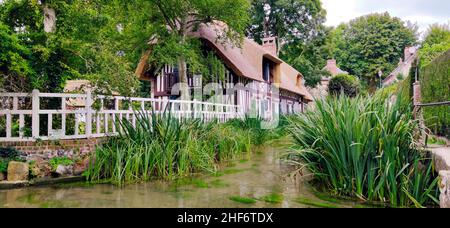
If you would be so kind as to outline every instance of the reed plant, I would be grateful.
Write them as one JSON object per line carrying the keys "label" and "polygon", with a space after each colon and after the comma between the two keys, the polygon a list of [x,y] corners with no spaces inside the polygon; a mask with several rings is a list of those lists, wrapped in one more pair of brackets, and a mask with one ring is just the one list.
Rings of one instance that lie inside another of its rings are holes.
{"label": "reed plant", "polygon": [[131,121],[125,120],[117,121],[121,130],[119,136],[111,139],[109,143],[97,149],[86,175],[89,181],[109,180],[115,183],[120,184],[131,182],[147,181],[153,178],[172,179],[198,172],[216,172],[218,162],[226,160],[249,155],[252,141],[251,136],[247,131],[233,128],[230,124],[219,124],[218,122],[204,123],[199,120],[186,120],[180,121],[171,117],[170,112],[159,114],[143,112],[137,112],[136,117],[136,127]]}
{"label": "reed plant", "polygon": [[263,119],[260,117],[252,117],[246,116],[242,119],[237,119],[231,120],[228,124],[234,128],[235,129],[240,129],[244,131],[247,131],[251,136],[251,140],[252,144],[260,146],[261,145],[262,145],[270,139],[271,131],[271,130],[262,128],[263,124],[262,125]]}
{"label": "reed plant", "polygon": [[290,130],[298,148],[288,156],[291,160],[304,162],[309,169],[314,175],[314,180],[328,190],[337,195],[357,197],[365,201],[379,201],[384,202],[394,207],[420,207],[434,205],[438,202],[438,181],[434,172],[432,160],[414,144],[413,134],[416,124],[411,117],[411,113],[397,102],[393,103],[381,96],[349,98],[344,96],[330,98],[323,101],[317,101],[316,110],[290,119],[291,125]]}

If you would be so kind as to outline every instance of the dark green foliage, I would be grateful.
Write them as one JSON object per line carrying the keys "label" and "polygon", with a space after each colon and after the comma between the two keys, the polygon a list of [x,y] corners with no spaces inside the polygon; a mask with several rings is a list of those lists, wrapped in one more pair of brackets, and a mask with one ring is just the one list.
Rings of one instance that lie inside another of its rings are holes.
{"label": "dark green foliage", "polygon": [[335,49],[333,54],[342,69],[360,78],[363,84],[368,85],[373,91],[380,79],[376,76],[380,70],[383,71],[385,76],[395,68],[400,58],[403,58],[404,47],[415,44],[417,40],[417,28],[413,26],[405,26],[405,24],[400,18],[392,17],[387,13],[381,14],[371,14],[354,19],[350,23],[339,26],[335,35],[339,37],[333,38]]}
{"label": "dark green foliage", "polygon": [[327,74],[320,70],[325,66],[326,60],[329,56],[329,52],[325,44],[329,31],[322,25],[325,20],[326,13],[322,6],[321,0],[256,0],[252,2],[252,7],[250,12],[251,18],[251,23],[247,31],[247,35],[260,43],[264,35],[263,23],[265,15],[264,10],[264,3],[271,5],[271,14],[269,17],[268,27],[269,35],[277,37],[279,40],[280,58],[284,60],[304,75],[307,86],[315,87],[319,83],[322,76]]}
{"label": "dark green foliage", "polygon": [[398,83],[397,93],[398,97],[400,100],[400,105],[402,108],[406,108],[408,110],[413,110],[413,81],[415,78],[417,67],[418,62],[416,61],[415,60],[410,71],[409,75],[402,81]]}
{"label": "dark green foliage", "polygon": [[96,151],[94,158],[94,163],[89,169],[87,176],[89,180],[94,181],[102,179],[107,179],[119,184],[128,182],[145,181],[154,178],[172,179],[186,176],[192,173],[201,172],[216,172],[216,163],[240,156],[244,156],[250,152],[251,138],[249,132],[233,128],[228,125],[215,123],[205,124],[197,120],[188,120],[180,122],[172,117],[167,113],[162,116],[154,114],[138,113],[137,127],[133,128],[131,123],[127,121],[121,123],[125,130],[119,137],[111,139],[109,143]]}
{"label": "dark green foliage", "polygon": [[360,84],[357,78],[353,76],[345,74],[341,74],[334,77],[330,80],[329,86],[329,90],[330,94],[337,96],[338,95],[342,94],[342,93],[350,97],[354,97],[358,95],[360,90]]}
{"label": "dark green foliage", "polygon": [[[422,103],[428,103],[450,101],[450,50],[449,50],[429,64],[420,70],[421,91]],[[450,138],[450,106],[425,107],[423,109],[423,113],[425,120],[426,126],[432,130],[434,134],[436,134]]]}
{"label": "dark green foliage", "polygon": [[[26,81],[26,76],[34,73],[27,59],[31,53],[29,49],[24,46],[21,42],[19,38],[16,34],[12,33],[8,26],[4,25],[0,20],[0,51],[0,88],[13,87],[17,85],[25,86],[23,81]],[[16,84],[12,84],[10,80],[13,78],[17,79]]]}
{"label": "dark green foliage", "polygon": [[12,148],[1,148],[0,146],[0,158],[7,159],[18,159],[20,157],[21,153],[18,151]]}
{"label": "dark green foliage", "polygon": [[6,173],[7,171],[8,165],[10,161],[18,161],[23,162],[23,159],[19,156],[21,156],[21,153],[18,151],[12,148],[4,148],[0,147],[0,173]]}
{"label": "dark green foliage", "polygon": [[0,160],[0,173],[5,173],[7,172],[8,164],[9,162],[5,160],[1,159]]}
{"label": "dark green foliage", "polygon": [[430,26],[428,30],[419,53],[421,61],[420,64],[421,67],[427,66],[429,64],[436,58],[443,54],[445,52],[450,49],[450,25],[441,25],[435,24]]}
{"label": "dark green foliage", "polygon": [[326,12],[322,7],[321,1],[317,0],[252,0],[251,19],[251,24],[248,29],[247,33],[258,42],[261,42],[262,38],[265,37],[263,25],[265,15],[264,8],[264,4],[269,4],[271,7],[271,14],[269,18],[269,35],[275,36],[282,40],[283,43],[291,43],[295,41],[308,41],[319,33],[318,29],[325,20]]}
{"label": "dark green foliage", "polygon": [[389,101],[377,96],[366,98],[361,97],[353,98],[343,96],[336,98],[317,102],[317,110],[298,117],[292,121],[292,133],[299,148],[297,152],[293,153],[291,159],[299,159],[305,162],[317,181],[336,195],[357,197],[364,200],[385,202],[394,207],[419,207],[431,205],[436,205],[439,193],[436,174],[434,172],[432,162],[425,153],[414,146],[412,133],[416,127],[416,123],[412,121],[410,112],[404,112],[398,103],[389,106]]}
{"label": "dark green foliage", "polygon": [[252,143],[256,145],[261,145],[265,143],[269,138],[269,130],[265,129],[262,128],[262,123],[263,121],[261,117],[254,118],[247,116],[243,119],[236,119],[229,122],[230,125],[237,129],[242,129],[242,130],[250,132],[252,137]]}

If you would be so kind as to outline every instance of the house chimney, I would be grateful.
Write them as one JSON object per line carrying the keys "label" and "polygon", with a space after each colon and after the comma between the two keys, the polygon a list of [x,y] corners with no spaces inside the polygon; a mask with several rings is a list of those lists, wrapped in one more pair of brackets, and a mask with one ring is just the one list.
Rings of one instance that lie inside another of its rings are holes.
{"label": "house chimney", "polygon": [[335,59],[329,59],[331,60],[327,60],[327,68],[329,69],[333,69],[337,68],[337,63]]}
{"label": "house chimney", "polygon": [[276,56],[277,56],[277,47],[276,38],[274,37],[266,37],[268,38],[263,38],[262,41],[263,45],[262,45],[265,50]]}

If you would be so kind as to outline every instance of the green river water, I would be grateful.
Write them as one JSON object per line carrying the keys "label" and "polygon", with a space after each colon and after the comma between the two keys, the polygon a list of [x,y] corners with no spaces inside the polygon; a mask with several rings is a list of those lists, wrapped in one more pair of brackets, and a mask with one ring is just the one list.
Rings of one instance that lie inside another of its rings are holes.
{"label": "green river water", "polygon": [[21,207],[32,208],[63,208],[67,207],[108,208],[130,208],[134,207],[143,208],[294,208],[317,207],[367,207],[364,205],[353,202],[337,200],[314,193],[312,187],[307,183],[306,179],[297,174],[295,178],[288,174],[293,172],[295,168],[278,159],[283,151],[279,146],[270,146],[252,155],[251,160],[240,160],[232,162],[217,175],[204,175],[175,182],[153,181],[145,183],[129,185],[122,187],[106,184],[100,184],[92,185],[84,183],[65,184],[47,187],[34,187],[12,190],[0,190],[0,207],[13,208]]}

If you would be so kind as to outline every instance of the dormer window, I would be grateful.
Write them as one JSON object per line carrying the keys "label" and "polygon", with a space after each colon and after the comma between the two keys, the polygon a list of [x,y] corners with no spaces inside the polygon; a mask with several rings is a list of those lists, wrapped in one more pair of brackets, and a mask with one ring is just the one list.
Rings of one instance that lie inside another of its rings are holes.
{"label": "dormer window", "polygon": [[264,61],[263,66],[263,77],[264,81],[269,82],[270,76],[270,63],[268,61]]}

